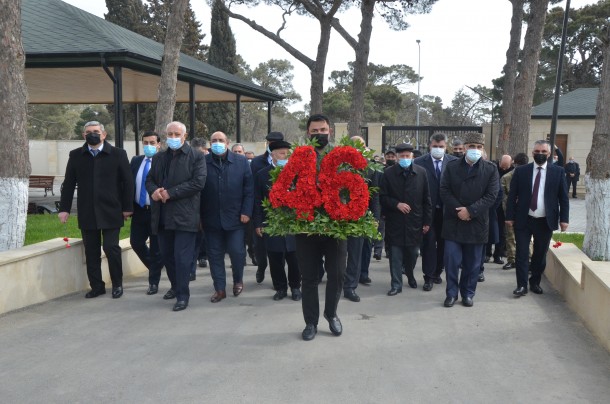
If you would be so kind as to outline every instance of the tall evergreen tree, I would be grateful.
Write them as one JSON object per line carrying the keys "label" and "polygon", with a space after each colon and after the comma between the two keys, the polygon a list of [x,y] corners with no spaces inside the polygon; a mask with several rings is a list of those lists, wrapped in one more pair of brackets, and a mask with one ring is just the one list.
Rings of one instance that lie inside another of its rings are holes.
{"label": "tall evergreen tree", "polygon": [[108,10],[108,13],[104,14],[104,18],[108,21],[137,33],[143,34],[146,28],[144,24],[145,8],[141,0],[106,0],[106,6]]}
{"label": "tall evergreen tree", "polygon": [[[214,0],[211,16],[211,40],[208,59],[208,63],[229,73],[234,74],[238,72],[238,59],[236,51],[235,39],[229,24],[229,18],[225,11],[221,0]],[[235,105],[231,103],[211,103],[206,107],[207,112],[205,121],[209,132],[220,131],[226,133],[228,137],[235,139]]]}

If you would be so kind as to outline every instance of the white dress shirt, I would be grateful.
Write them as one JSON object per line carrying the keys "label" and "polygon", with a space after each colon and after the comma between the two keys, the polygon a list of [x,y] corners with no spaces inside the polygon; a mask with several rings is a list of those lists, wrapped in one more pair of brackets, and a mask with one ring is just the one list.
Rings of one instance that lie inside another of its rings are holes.
{"label": "white dress shirt", "polygon": [[538,174],[538,167],[542,167],[540,180],[538,194],[537,204],[537,208],[535,211],[529,210],[529,215],[538,218],[545,217],[546,215],[544,200],[544,193],[546,180],[547,166],[547,161],[542,166],[538,166],[535,162],[533,166],[532,189],[532,196],[533,194],[533,189],[537,174]]}

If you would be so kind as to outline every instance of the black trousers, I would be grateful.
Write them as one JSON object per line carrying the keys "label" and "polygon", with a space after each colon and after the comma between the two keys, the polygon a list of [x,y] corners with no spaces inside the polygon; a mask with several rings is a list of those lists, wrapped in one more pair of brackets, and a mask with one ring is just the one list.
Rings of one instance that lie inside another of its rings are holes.
{"label": "black trousers", "polygon": [[[515,228],[516,250],[516,275],[518,287],[527,287],[528,283],[528,269],[532,271],[529,281],[530,285],[539,285],[543,273],[546,267],[546,257],[552,235],[552,231],[549,227],[545,218],[536,218],[528,216],[527,222],[525,226],[520,225]],[[532,236],[534,245],[531,260],[531,266],[528,268],[529,247]]]}
{"label": "black trousers", "polygon": [[420,252],[422,257],[422,270],[424,274],[424,278],[425,282],[439,278],[443,271],[444,261],[444,239],[442,238],[443,216],[443,208],[433,208],[433,221],[428,232],[423,237],[422,247]]}
{"label": "black trousers", "polygon": [[264,272],[266,269],[268,264],[267,259],[267,253],[264,238],[258,236],[258,235],[254,234],[253,237],[254,251],[254,255],[256,258],[258,265],[258,270]]}
{"label": "black trousers", "polygon": [[190,295],[189,285],[191,268],[193,264],[193,258],[195,254],[197,233],[185,231],[160,229],[158,236],[159,243],[168,277],[170,281],[171,287],[175,292],[178,301],[189,301]]}
{"label": "black trousers", "polygon": [[[134,203],[134,212],[131,220],[130,243],[134,251],[142,262],[149,270],[149,285],[158,285],[159,283],[163,266],[163,259],[160,250],[157,236],[152,234],[151,229],[151,220],[150,209],[145,209]],[[145,244],[148,239],[150,239],[149,245]]]}
{"label": "black trousers", "polygon": [[122,286],[122,279],[123,275],[122,268],[122,264],[121,249],[119,245],[119,236],[120,228],[114,229],[101,229],[87,230],[81,229],[81,233],[85,249],[85,253],[88,279],[92,290],[100,290],[105,289],[105,284],[102,278],[101,265],[101,247],[106,255],[111,279],[113,287]]}
{"label": "black trousers", "polygon": [[323,257],[327,274],[327,281],[325,295],[325,306],[324,313],[330,317],[335,316],[341,292],[346,265],[347,252],[346,241],[325,236],[300,234],[295,236],[296,240],[297,255],[302,282],[302,306],[304,319],[306,324],[313,324],[317,326],[319,317],[319,305],[318,288],[320,263]]}
{"label": "black trousers", "polygon": [[568,189],[568,193],[570,189],[571,186],[573,190],[572,195],[574,197],[578,196],[577,195],[577,191],[576,191],[578,179],[577,179],[574,177],[569,177],[568,175],[567,179]]}
{"label": "black trousers", "polygon": [[[300,288],[301,281],[296,252],[281,252],[267,251],[267,253],[272,281],[275,291],[283,290],[285,291],[289,288]],[[286,262],[288,269],[288,277],[286,276],[286,272],[284,268],[284,262]]]}

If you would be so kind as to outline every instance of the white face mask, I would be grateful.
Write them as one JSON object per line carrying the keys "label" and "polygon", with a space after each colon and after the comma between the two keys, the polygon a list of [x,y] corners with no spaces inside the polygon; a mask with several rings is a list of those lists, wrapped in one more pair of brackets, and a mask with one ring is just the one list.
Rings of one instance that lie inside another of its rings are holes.
{"label": "white face mask", "polygon": [[445,152],[445,149],[440,147],[432,147],[430,153],[435,159],[440,159],[444,156]]}

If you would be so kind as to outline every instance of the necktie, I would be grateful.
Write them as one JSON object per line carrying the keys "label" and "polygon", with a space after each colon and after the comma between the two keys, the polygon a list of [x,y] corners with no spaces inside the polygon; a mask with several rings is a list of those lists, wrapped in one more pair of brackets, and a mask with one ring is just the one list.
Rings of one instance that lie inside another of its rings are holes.
{"label": "necktie", "polygon": [[139,200],[139,205],[143,208],[146,204],[146,199],[147,193],[145,185],[147,175],[149,171],[150,167],[150,158],[145,158],[145,164],[142,175],[140,191]]}
{"label": "necktie", "polygon": [[539,189],[541,176],[541,171],[542,167],[538,167],[538,172],[535,179],[533,188],[531,201],[530,204],[530,210],[534,211],[537,209],[537,205]]}
{"label": "necktie", "polygon": [[436,168],[435,168],[437,179],[440,180],[441,172],[440,166],[441,160],[435,160]]}
{"label": "necktie", "polygon": [[96,156],[99,152],[99,150],[97,149],[91,149],[90,151],[94,158],[95,156],[96,158]]}

